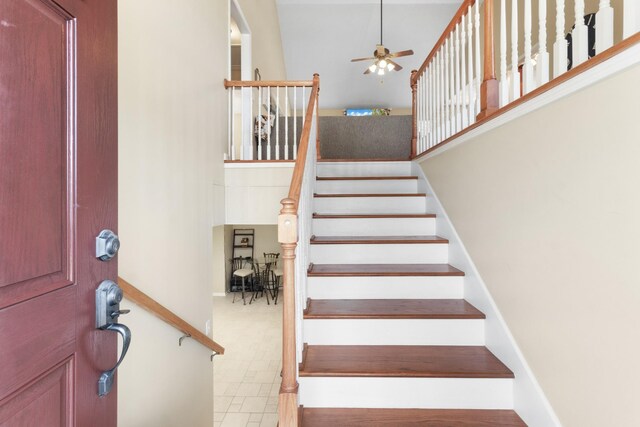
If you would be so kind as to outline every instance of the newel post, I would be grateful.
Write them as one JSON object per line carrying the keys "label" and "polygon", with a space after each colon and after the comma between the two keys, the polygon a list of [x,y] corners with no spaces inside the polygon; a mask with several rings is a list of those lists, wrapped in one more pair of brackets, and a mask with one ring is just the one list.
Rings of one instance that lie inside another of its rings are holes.
{"label": "newel post", "polygon": [[320,116],[319,109],[319,101],[320,81],[319,74],[315,73],[313,76],[313,81],[315,85],[317,83],[316,106],[316,156],[317,160],[321,160],[320,141],[320,125],[319,120]]}
{"label": "newel post", "polygon": [[412,132],[411,151],[410,158],[414,158],[417,154],[417,82],[415,78],[417,75],[417,70],[412,70],[411,73],[410,81],[412,96]]}
{"label": "newel post", "polygon": [[484,5],[484,79],[481,85],[480,95],[481,108],[476,120],[481,120],[495,113],[499,108],[499,85],[495,73],[495,64],[493,17],[494,10],[493,5],[493,0],[485,0]]}
{"label": "newel post", "polygon": [[295,252],[298,238],[297,225],[296,201],[289,198],[281,200],[282,208],[278,217],[278,240],[281,244],[283,254],[282,258],[283,264],[283,346],[282,361],[282,380],[279,395],[279,427],[298,427],[298,384],[296,376],[296,347],[295,324]]}

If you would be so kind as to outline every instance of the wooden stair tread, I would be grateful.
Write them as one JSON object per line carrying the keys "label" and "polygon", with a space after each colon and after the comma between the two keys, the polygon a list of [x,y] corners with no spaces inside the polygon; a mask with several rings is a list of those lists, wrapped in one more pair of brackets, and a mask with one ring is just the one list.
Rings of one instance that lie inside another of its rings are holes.
{"label": "wooden stair tread", "polygon": [[348,426],[353,427],[382,427],[386,426],[405,427],[429,426],[434,427],[527,427],[518,414],[511,410],[480,410],[458,409],[407,409],[365,408],[302,408],[302,427]]}
{"label": "wooden stair tread", "polygon": [[319,219],[364,219],[387,218],[435,218],[436,214],[429,213],[425,214],[338,214],[326,213],[324,214],[314,213],[312,218]]}
{"label": "wooden stair tread", "polygon": [[311,299],[304,313],[304,319],[484,319],[485,315],[480,311],[463,299],[352,299],[342,300],[338,299],[326,300],[319,300]]}
{"label": "wooden stair tread", "polygon": [[366,345],[351,346],[347,345],[305,345],[305,349],[299,375],[305,377],[409,377],[432,378],[514,378],[513,372],[508,368],[485,347],[481,346],[422,346],[392,345],[388,346]]}
{"label": "wooden stair tread", "polygon": [[356,276],[464,276],[464,272],[448,264],[313,264],[308,271],[308,276],[315,277]]}
{"label": "wooden stair tread", "polygon": [[314,193],[314,197],[319,198],[334,198],[357,197],[426,197],[426,193],[379,193],[381,194],[373,193],[361,193],[343,194],[339,193],[335,194],[327,193]]}
{"label": "wooden stair tread", "polygon": [[321,177],[320,176],[316,177],[316,181],[349,181],[380,180],[417,180],[419,176],[330,176],[332,177],[325,176]]}
{"label": "wooden stair tread", "polygon": [[425,236],[312,236],[310,243],[313,244],[445,244],[450,242],[446,239],[438,236],[429,235]]}

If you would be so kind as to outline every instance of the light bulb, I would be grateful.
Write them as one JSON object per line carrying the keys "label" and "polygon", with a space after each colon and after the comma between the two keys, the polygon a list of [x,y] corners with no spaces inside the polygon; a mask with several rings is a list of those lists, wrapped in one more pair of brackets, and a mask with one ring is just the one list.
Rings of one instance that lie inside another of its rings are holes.
{"label": "light bulb", "polygon": [[388,64],[386,60],[385,59],[381,59],[378,64],[380,68],[384,68],[387,67],[387,63]]}
{"label": "light bulb", "polygon": [[387,67],[388,71],[393,71],[395,69],[395,65],[391,63],[388,63]]}
{"label": "light bulb", "polygon": [[385,73],[385,68],[379,68],[378,71],[378,75],[384,75]]}
{"label": "light bulb", "polygon": [[371,72],[375,72],[377,68],[377,64],[373,63],[375,64],[373,64],[369,67],[369,71]]}

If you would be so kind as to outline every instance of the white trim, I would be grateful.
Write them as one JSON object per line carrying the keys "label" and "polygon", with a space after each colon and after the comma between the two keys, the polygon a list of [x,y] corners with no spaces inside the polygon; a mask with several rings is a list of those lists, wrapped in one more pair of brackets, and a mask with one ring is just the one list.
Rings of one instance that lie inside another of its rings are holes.
{"label": "white trim", "polygon": [[599,64],[540,95],[533,98],[459,137],[418,159],[417,163],[422,163],[455,147],[520,117],[561,99],[622,71],[632,66],[640,63],[640,43]]}
{"label": "white trim", "polygon": [[278,162],[268,161],[270,162],[259,163],[261,162],[243,163],[224,163],[224,168],[232,169],[236,169],[271,168],[289,168],[293,169],[295,166],[295,162]]}
{"label": "white trim", "polygon": [[215,297],[226,297],[226,295],[228,294],[219,292],[216,292],[212,293],[212,296]]}
{"label": "white trim", "polygon": [[464,289],[465,299],[480,310],[486,315],[485,332],[486,346],[504,363],[515,373],[515,379],[513,384],[514,408],[529,427],[560,427],[561,424],[509,329],[496,304],[440,201],[418,163],[414,162],[414,174],[420,177],[419,182],[425,187],[418,190],[428,193],[429,211],[437,215],[437,235],[449,239],[450,244],[449,263],[465,272]]}

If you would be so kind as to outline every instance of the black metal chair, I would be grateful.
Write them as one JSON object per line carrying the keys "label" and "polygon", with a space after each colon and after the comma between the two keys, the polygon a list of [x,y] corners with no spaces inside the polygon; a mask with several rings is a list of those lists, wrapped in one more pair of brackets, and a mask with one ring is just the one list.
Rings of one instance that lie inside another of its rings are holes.
{"label": "black metal chair", "polygon": [[277,266],[279,259],[279,253],[263,253],[266,262],[269,266],[270,271],[269,284],[268,289],[271,294],[275,304],[277,305],[279,290],[281,279],[283,275],[283,270]]}
{"label": "black metal chair", "polygon": [[[241,289],[243,304],[246,305],[245,294],[246,287],[245,286],[245,279],[250,278],[254,275],[253,269],[245,268],[246,263],[250,259],[243,257],[237,257],[232,259],[232,277],[235,278],[241,279]],[[234,292],[234,297],[232,303],[235,303],[236,293],[237,295],[237,290],[230,289]]]}
{"label": "black metal chair", "polygon": [[269,263],[264,263],[261,268],[260,263],[253,259],[252,266],[254,273],[253,292],[252,297],[249,304],[251,304],[254,300],[258,298],[259,292],[262,296],[266,295],[266,300],[268,305],[270,305],[269,298],[269,281],[271,276],[270,265]]}

